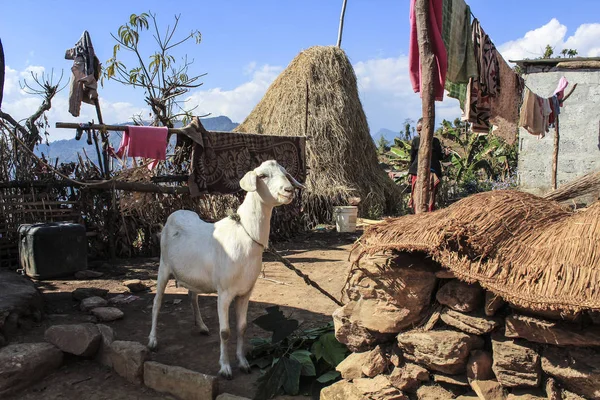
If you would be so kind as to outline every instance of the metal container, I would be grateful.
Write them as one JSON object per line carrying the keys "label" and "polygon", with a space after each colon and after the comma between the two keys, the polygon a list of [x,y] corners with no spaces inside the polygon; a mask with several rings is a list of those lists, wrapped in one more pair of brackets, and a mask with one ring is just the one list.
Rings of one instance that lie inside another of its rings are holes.
{"label": "metal container", "polygon": [[84,225],[67,222],[58,222],[54,223],[45,223],[21,225],[18,230],[19,236],[19,258],[21,267],[27,276],[41,280],[69,276],[78,271],[87,269],[87,246],[86,231]]}

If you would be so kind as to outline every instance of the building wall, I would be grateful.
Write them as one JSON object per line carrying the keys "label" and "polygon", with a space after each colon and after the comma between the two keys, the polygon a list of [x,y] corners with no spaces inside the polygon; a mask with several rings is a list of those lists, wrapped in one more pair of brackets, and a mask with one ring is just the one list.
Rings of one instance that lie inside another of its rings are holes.
{"label": "building wall", "polygon": [[[596,70],[580,71],[529,72],[524,77],[526,85],[537,94],[544,97],[551,97],[561,77],[565,76],[569,82],[566,94],[575,82],[579,85],[561,108],[560,119],[560,135],[558,163],[558,186],[590,172],[600,170],[600,71]],[[552,127],[543,139],[539,139],[520,127],[519,136],[519,155],[518,166],[519,182],[522,189],[539,195],[546,193],[551,190],[552,176],[552,162],[555,131]]]}

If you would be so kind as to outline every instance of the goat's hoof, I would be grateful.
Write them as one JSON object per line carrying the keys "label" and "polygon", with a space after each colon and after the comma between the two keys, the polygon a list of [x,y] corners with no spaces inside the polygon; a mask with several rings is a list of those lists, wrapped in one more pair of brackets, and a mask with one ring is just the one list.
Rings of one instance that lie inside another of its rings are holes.
{"label": "goat's hoof", "polygon": [[203,335],[209,335],[210,333],[209,328],[206,326],[200,326],[196,328],[197,332]]}
{"label": "goat's hoof", "polygon": [[228,380],[231,380],[233,377],[231,369],[232,368],[228,365],[222,367],[219,372],[219,375]]}
{"label": "goat's hoof", "polygon": [[239,367],[241,371],[247,374],[250,374],[251,372],[251,367],[246,359],[244,358],[239,361]]}
{"label": "goat's hoof", "polygon": [[151,339],[150,338],[147,347],[151,350],[156,350],[158,346],[157,340],[154,338]]}

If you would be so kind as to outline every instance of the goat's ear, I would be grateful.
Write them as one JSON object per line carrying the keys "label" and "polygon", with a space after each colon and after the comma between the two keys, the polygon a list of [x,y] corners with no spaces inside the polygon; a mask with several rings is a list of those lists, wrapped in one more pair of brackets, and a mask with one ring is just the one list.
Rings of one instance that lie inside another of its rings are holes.
{"label": "goat's ear", "polygon": [[256,172],[252,171],[248,171],[240,181],[240,187],[247,192],[252,192],[256,191],[257,176]]}

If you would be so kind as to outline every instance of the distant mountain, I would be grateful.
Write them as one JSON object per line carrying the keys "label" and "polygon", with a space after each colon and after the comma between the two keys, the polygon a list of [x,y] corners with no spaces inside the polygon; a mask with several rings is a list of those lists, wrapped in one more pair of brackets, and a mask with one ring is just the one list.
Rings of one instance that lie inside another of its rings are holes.
{"label": "distant mountain", "polygon": [[394,138],[399,136],[400,133],[397,131],[395,131],[388,129],[383,128],[373,135],[372,136],[376,143],[383,134],[384,138],[391,142],[393,142]]}
{"label": "distant mountain", "polygon": [[[39,145],[35,153],[39,155],[42,153],[48,158],[55,160],[58,158],[59,163],[77,162],[77,154],[80,153],[83,155],[85,151],[89,158],[95,161],[96,157],[95,145],[88,145],[86,141],[87,137],[85,133],[79,141],[74,139],[53,141],[48,144]],[[231,131],[240,124],[231,121],[231,119],[225,116],[218,116],[220,117],[202,118],[201,120],[204,127],[210,131]],[[120,145],[121,135],[112,133],[109,140],[114,149]],[[182,123],[178,123],[175,127],[181,127]],[[127,123],[116,124],[119,125],[127,125]],[[73,130],[73,137],[75,134],[75,130]]]}

